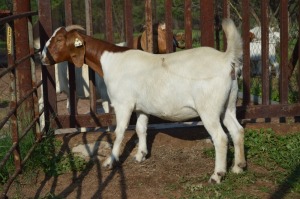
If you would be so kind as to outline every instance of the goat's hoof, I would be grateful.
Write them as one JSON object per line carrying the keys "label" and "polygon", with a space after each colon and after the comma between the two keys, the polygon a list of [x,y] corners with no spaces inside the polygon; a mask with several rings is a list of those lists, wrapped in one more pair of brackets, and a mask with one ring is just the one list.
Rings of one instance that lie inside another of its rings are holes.
{"label": "goat's hoof", "polygon": [[107,158],[104,162],[102,166],[108,170],[111,170],[113,167],[113,165],[115,161],[113,157],[111,156]]}
{"label": "goat's hoof", "polygon": [[232,171],[234,173],[238,174],[243,172],[245,167],[247,166],[246,162],[242,162],[244,163],[240,163],[238,164],[233,166]]}
{"label": "goat's hoof", "polygon": [[142,152],[139,153],[139,151],[135,156],[135,158],[134,158],[136,162],[140,162],[139,163],[144,161],[146,158],[147,152],[142,151]]}
{"label": "goat's hoof", "polygon": [[225,176],[226,172],[216,172],[218,173],[214,173],[211,177],[210,176],[209,183],[216,184],[220,184],[223,176]]}

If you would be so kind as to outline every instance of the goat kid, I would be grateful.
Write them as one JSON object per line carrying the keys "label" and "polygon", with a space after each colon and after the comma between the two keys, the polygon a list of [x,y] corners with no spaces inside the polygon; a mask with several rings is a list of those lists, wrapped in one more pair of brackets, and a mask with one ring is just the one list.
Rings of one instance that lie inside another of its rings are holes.
{"label": "goat kid", "polygon": [[120,147],[133,110],[137,113],[136,131],[139,139],[138,150],[135,156],[137,162],[144,161],[148,153],[146,141],[148,118],[150,114],[171,121],[182,121],[200,116],[205,127],[212,138],[216,153],[214,172],[210,178],[210,182],[220,183],[227,170],[227,151],[228,139],[222,127],[221,122],[226,126],[233,140],[235,149],[235,157],[232,171],[239,174],[246,165],[244,150],[244,130],[236,118],[236,103],[238,87],[236,78],[240,59],[242,55],[242,41],[236,27],[231,19],[225,19],[222,24],[227,40],[227,52],[221,52],[209,47],[201,47],[168,54],[156,55],[138,50],[132,50],[90,37],[77,31],[78,26],[65,27],[58,28],[47,42],[42,52],[42,63],[46,65],[64,61],[74,62],[75,66],[80,67],[85,63],[100,75],[104,77],[110,99],[115,111],[117,124],[115,131],[116,137],[113,147],[111,156],[107,158],[102,166],[111,168],[115,162],[119,160]]}

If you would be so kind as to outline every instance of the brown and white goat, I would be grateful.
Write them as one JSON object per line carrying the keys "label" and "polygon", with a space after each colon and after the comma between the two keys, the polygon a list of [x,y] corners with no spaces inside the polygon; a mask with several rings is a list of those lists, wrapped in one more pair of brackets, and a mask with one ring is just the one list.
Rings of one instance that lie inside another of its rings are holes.
{"label": "brown and white goat", "polygon": [[246,165],[244,153],[244,130],[236,118],[236,103],[238,87],[236,76],[240,65],[239,60],[242,55],[242,41],[236,27],[231,19],[225,19],[222,24],[227,38],[227,52],[221,52],[209,47],[201,47],[168,54],[153,54],[138,50],[131,50],[125,47],[120,47],[85,35],[74,30],[79,27],[58,28],[45,45],[42,55],[42,63],[46,65],[64,61],[74,62],[75,66],[80,67],[85,63],[100,75],[104,77],[110,99],[115,111],[117,124],[115,132],[116,136],[111,155],[102,165],[111,168],[115,161],[119,161],[120,147],[133,110],[137,113],[136,131],[139,139],[138,150],[135,156],[136,162],[144,161],[148,152],[146,139],[149,114],[171,121],[182,121],[200,116],[205,127],[212,138],[216,150],[215,168],[210,180],[219,183],[227,170],[227,154],[228,138],[221,125],[221,120],[230,133],[235,147],[235,157],[232,171],[239,174]]}

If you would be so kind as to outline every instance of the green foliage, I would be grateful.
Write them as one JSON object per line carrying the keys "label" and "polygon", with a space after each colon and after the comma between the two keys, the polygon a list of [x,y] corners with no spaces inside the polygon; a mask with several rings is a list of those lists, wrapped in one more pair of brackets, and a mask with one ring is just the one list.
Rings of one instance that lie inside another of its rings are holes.
{"label": "green foliage", "polygon": [[84,169],[86,165],[86,164],[85,160],[77,156],[73,156],[71,153],[66,155],[59,153],[58,149],[60,148],[62,143],[58,141],[53,137],[55,136],[49,136],[37,147],[33,156],[34,157],[36,157],[38,167],[42,168],[46,175],[51,176],[56,176],[72,171],[80,171]]}

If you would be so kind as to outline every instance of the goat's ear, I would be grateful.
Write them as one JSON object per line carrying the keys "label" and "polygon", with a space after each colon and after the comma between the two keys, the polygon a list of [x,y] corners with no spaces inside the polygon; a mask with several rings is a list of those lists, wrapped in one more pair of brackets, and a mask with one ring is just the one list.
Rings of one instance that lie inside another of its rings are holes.
{"label": "goat's ear", "polygon": [[69,34],[67,38],[67,45],[70,51],[70,56],[72,60],[72,61],[76,67],[81,67],[84,63],[85,52],[85,48],[84,39],[83,39],[78,32],[74,31]]}

